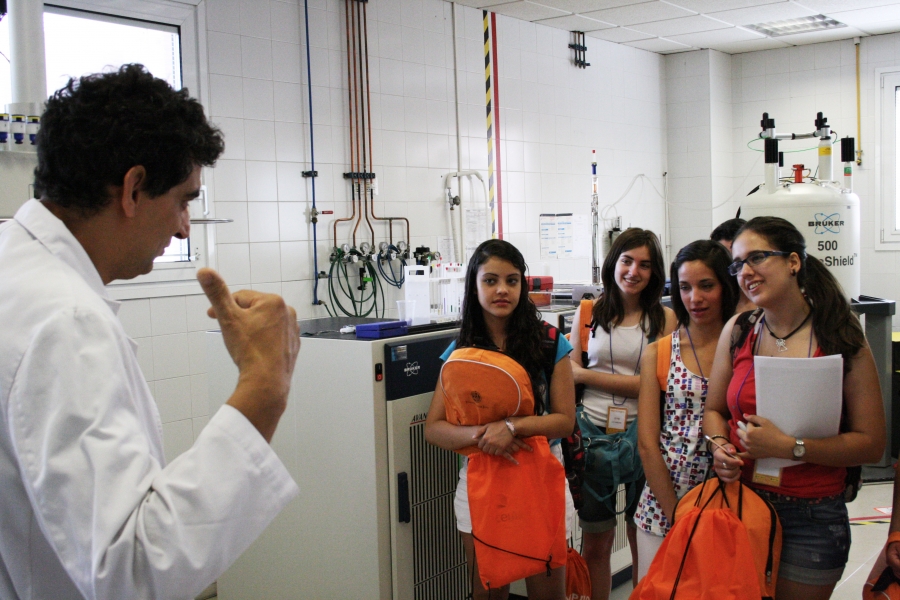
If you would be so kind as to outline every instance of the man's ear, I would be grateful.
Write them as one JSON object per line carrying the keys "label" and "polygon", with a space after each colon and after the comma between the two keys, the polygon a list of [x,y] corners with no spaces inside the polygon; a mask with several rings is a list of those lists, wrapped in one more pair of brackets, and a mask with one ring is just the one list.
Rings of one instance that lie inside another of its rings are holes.
{"label": "man's ear", "polygon": [[133,218],[136,214],[138,201],[146,180],[147,175],[145,167],[141,165],[136,165],[128,170],[124,176],[122,186],[115,190],[115,201],[120,204],[123,212],[126,217]]}

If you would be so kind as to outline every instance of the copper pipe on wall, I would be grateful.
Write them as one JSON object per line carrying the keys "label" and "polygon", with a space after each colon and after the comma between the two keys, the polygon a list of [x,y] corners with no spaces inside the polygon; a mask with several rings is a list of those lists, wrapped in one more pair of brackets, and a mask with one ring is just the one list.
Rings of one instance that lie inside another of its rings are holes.
{"label": "copper pipe on wall", "polygon": [[857,123],[857,137],[856,164],[861,167],[862,159],[861,124],[861,94],[860,71],[860,38],[854,38],[855,50],[856,76],[856,101]]}
{"label": "copper pipe on wall", "polygon": [[406,228],[406,239],[408,243],[411,237],[409,219],[402,217],[376,217],[374,209],[374,190],[369,179],[374,171],[370,83],[368,49],[367,5],[366,0],[345,0],[345,20],[348,76],[348,99],[351,200],[353,205],[351,217],[333,220],[334,247],[337,247],[337,223],[355,221],[352,234],[353,246],[356,247],[356,234],[364,215],[370,231],[373,248],[375,245],[375,231],[371,220],[388,221],[390,242],[393,246],[393,221],[404,221]]}
{"label": "copper pipe on wall", "polygon": [[[350,87],[352,91],[352,101],[355,117],[355,136],[351,133],[352,144],[351,149],[352,155],[355,159],[355,168],[351,168],[351,173],[358,173],[366,168],[360,158],[360,147],[359,138],[362,132],[360,121],[361,117],[360,100],[362,93],[359,84],[357,71],[360,49],[357,45],[358,30],[359,26],[358,19],[358,4],[351,0],[347,5],[347,9],[350,16],[351,30],[348,34],[352,48],[352,72],[348,73],[348,78],[351,82]],[[363,213],[361,181],[358,177],[351,176],[351,196],[355,204],[360,203],[360,217]],[[356,234],[360,223],[360,218],[356,219],[352,234],[353,247],[357,246]],[[357,209],[354,205],[354,215]]]}
{"label": "copper pipe on wall", "polygon": [[370,231],[372,247],[375,248],[375,232],[370,220],[367,206],[369,199],[368,191],[369,187],[368,173],[373,172],[371,161],[371,143],[367,144],[366,131],[371,129],[371,122],[370,99],[368,87],[369,80],[368,75],[368,63],[363,61],[363,54],[368,55],[367,40],[363,38],[366,25],[364,10],[366,2],[357,2],[356,9],[356,15],[358,24],[357,33],[359,48],[358,56],[359,64],[359,78],[358,85],[360,100],[362,122],[359,131],[362,149],[362,167],[364,175],[359,187],[361,204],[361,212],[365,217],[367,225]]}
{"label": "copper pipe on wall", "polygon": [[[353,151],[354,140],[353,125],[353,106],[354,108],[351,72],[350,64],[352,55],[350,47],[351,43],[350,10],[352,0],[345,0],[345,23],[347,47],[348,73],[348,96],[349,116],[350,138],[350,160],[351,164],[350,168],[351,172],[355,171]],[[356,203],[353,193],[353,186],[351,181],[351,198],[353,206],[352,215],[347,218],[335,219],[333,223],[333,246],[337,249],[337,226],[339,222],[352,221],[356,216]]]}
{"label": "copper pipe on wall", "polygon": [[[371,114],[371,109],[369,81],[369,64],[367,34],[367,28],[366,7],[367,3],[363,2],[363,29],[365,54],[366,76],[366,108],[369,114],[368,125],[368,136],[370,152],[373,147],[372,141]],[[389,227],[389,243],[393,246],[393,235],[392,230],[393,220],[400,220],[405,222],[406,226],[406,242],[411,245],[410,236],[410,228],[408,219],[401,217],[390,217],[380,218],[375,215],[374,206],[374,192],[372,192],[370,209],[373,220],[388,221]]]}

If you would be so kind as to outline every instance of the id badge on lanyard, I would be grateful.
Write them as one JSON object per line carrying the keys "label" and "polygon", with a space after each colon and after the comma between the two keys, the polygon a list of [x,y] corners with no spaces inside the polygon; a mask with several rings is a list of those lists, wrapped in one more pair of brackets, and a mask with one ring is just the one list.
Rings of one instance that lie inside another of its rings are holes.
{"label": "id badge on lanyard", "polygon": [[[626,407],[622,406],[627,399],[623,397],[622,404],[617,403],[615,395],[612,395],[613,406],[608,407],[606,434],[611,434],[624,432],[627,428],[627,422],[628,412]],[[615,375],[615,366],[612,345],[612,331],[609,335],[610,371]],[[634,375],[638,375],[644,343],[644,337],[642,332],[640,343],[640,348],[634,372]]]}
{"label": "id badge on lanyard", "polygon": [[753,484],[754,483],[765,485],[773,487],[780,487],[782,477],[783,469],[779,469],[777,475],[766,474],[757,472],[758,461],[754,463],[754,469],[752,477]]}
{"label": "id badge on lanyard", "polygon": [[606,433],[609,434],[624,432],[627,427],[627,422],[628,410],[624,407],[610,406],[608,409]]}

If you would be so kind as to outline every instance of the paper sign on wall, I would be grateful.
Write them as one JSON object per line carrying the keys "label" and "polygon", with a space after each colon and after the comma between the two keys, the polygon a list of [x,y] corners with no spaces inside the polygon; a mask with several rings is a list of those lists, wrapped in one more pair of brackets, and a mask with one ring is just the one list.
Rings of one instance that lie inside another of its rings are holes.
{"label": "paper sign on wall", "polygon": [[557,258],[558,251],[557,228],[557,215],[553,214],[541,214],[539,231],[540,237],[540,241],[541,259],[544,260]]}
{"label": "paper sign on wall", "polygon": [[572,218],[573,242],[573,247],[572,258],[577,259],[588,259],[592,257],[592,239],[591,218],[587,215],[574,215]]}
{"label": "paper sign on wall", "polygon": [[464,212],[465,219],[464,223],[465,231],[465,259],[460,261],[458,256],[457,261],[467,264],[475,249],[484,241],[490,237],[488,230],[488,212],[486,208],[467,208]]}
{"label": "paper sign on wall", "polygon": [[546,213],[540,215],[539,229],[541,256],[541,260],[558,259],[588,258],[590,254],[590,244],[591,236],[589,219],[582,215],[577,216],[570,213],[550,214]]}

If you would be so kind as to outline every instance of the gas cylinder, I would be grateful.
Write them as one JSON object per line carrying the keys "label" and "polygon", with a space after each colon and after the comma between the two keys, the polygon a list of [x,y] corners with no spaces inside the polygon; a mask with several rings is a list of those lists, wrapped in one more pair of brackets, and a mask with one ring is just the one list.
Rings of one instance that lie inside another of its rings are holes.
{"label": "gas cylinder", "polygon": [[856,194],[834,182],[826,181],[795,183],[777,183],[774,190],[768,188],[769,184],[762,184],[759,190],[742,201],[741,216],[747,220],[759,216],[774,216],[783,218],[792,223],[806,239],[807,253],[821,260],[837,279],[849,299],[858,299],[860,292],[860,200]]}

